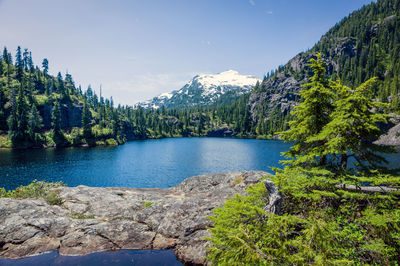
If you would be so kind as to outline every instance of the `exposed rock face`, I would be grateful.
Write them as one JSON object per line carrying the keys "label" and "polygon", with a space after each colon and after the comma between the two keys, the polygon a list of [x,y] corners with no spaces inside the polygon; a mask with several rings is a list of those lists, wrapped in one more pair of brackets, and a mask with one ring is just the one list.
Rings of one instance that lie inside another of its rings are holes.
{"label": "exposed rock face", "polygon": [[[71,104],[73,105],[61,104],[61,125],[63,129],[66,129],[74,127],[82,127],[82,118],[83,104]],[[43,120],[43,129],[50,129],[52,126],[52,105],[47,104],[38,107],[39,112]]]}
{"label": "exposed rock face", "polygon": [[375,140],[375,144],[382,145],[400,146],[400,124],[397,124],[397,125],[391,128],[387,133],[388,134],[382,135],[376,142]]}
{"label": "exposed rock face", "polygon": [[299,97],[298,93],[301,87],[301,83],[291,76],[281,75],[274,80],[270,79],[263,82],[263,86],[270,89],[260,92],[255,92],[250,95],[249,102],[249,107],[253,122],[257,123],[259,118],[261,117],[264,119],[268,120],[272,117],[272,113],[276,110],[284,114],[288,114],[298,101]]}
{"label": "exposed rock face", "polygon": [[[273,78],[265,79],[261,84],[262,89],[258,91],[253,91],[250,96],[248,104],[253,122],[258,124],[260,119],[266,120],[273,120],[274,113],[281,113],[284,117],[291,112],[294,106],[296,106],[300,99],[299,93],[302,88],[301,85],[307,82],[312,73],[309,64],[310,58],[315,58],[315,54],[310,51],[301,53],[292,58]],[[336,58],[343,57],[351,57],[355,56],[356,39],[347,37],[334,40],[336,45],[332,46],[329,53],[330,57],[323,57],[327,65],[327,75],[331,75],[335,72],[339,72],[339,65]],[[323,41],[325,36],[320,39]]]}
{"label": "exposed rock face", "polygon": [[[63,200],[62,206],[53,206],[40,199],[27,199],[21,200],[5,198],[0,198],[0,256],[8,258],[18,258],[53,250],[58,250],[60,254],[69,255],[79,255],[97,251],[119,249],[174,249],[178,259],[187,264],[205,264],[206,249],[210,244],[202,238],[210,235],[207,229],[212,223],[205,217],[211,214],[214,207],[221,206],[226,199],[237,193],[242,194],[247,186],[255,183],[268,173],[252,171],[250,172],[234,172],[222,174],[204,175],[188,178],[176,187],[164,189],[102,188],[96,188],[83,186],[58,188],[59,195]],[[266,209],[272,212],[279,212],[281,201],[273,182],[264,182],[272,197]]]}
{"label": "exposed rock face", "polygon": [[232,129],[227,128],[229,127],[225,127],[217,129],[207,132],[207,137],[232,137],[236,135],[236,132]]}

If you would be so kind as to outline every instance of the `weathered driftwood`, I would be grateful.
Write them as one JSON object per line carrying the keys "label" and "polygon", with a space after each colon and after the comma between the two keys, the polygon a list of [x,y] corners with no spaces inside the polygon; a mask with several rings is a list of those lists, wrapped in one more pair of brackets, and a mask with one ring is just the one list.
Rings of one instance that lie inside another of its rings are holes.
{"label": "weathered driftwood", "polygon": [[281,207],[283,203],[283,199],[281,195],[278,190],[277,186],[270,180],[266,178],[263,182],[268,192],[268,204],[264,207],[264,211],[267,212],[274,214],[281,214]]}
{"label": "weathered driftwood", "polygon": [[375,192],[386,194],[392,192],[399,191],[400,189],[398,188],[389,187],[385,186],[363,186],[347,185],[339,184],[341,185],[337,185],[337,187],[344,190],[353,191],[358,191],[366,193],[377,193]]}

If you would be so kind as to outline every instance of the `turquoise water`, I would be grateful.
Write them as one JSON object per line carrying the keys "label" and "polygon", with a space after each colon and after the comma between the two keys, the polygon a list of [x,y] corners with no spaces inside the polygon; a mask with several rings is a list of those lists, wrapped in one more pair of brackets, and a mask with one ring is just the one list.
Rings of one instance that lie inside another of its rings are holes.
{"label": "turquoise water", "polygon": [[[84,185],[101,187],[116,186],[145,188],[146,187],[157,187],[164,188],[176,185],[186,178],[195,175],[232,171],[255,170],[263,170],[270,171],[268,166],[278,166],[281,158],[281,152],[288,150],[290,145],[280,141],[210,138],[177,138],[171,139],[136,141],[129,142],[122,146],[110,147],[31,150],[0,150],[0,186],[10,190],[22,185],[26,185],[35,179],[51,181],[62,181],[70,186]],[[23,259],[15,260],[0,259],[0,265],[86,265],[181,265],[175,258],[173,251],[138,251],[122,250],[124,251],[94,253],[89,255],[72,257],[60,256],[57,252],[53,252]]]}
{"label": "turquoise water", "polygon": [[164,188],[177,185],[186,178],[194,175],[215,173],[231,171],[256,170],[270,171],[268,166],[279,166],[279,160],[283,159],[280,154],[289,149],[290,144],[280,141],[266,140],[233,139],[213,138],[172,138],[156,140],[133,141],[121,146],[111,147],[29,150],[0,150],[0,186],[10,190],[22,185],[26,185],[35,179],[51,181],[62,181],[69,186],[83,185],[101,187],[134,187],[138,188],[155,187]]}
{"label": "turquoise water", "polygon": [[[13,189],[20,185],[26,185],[35,179],[51,181],[62,181],[70,186],[85,185],[103,187],[135,187],[139,188],[152,187],[167,188],[178,184],[185,178],[196,175],[231,171],[258,170],[271,171],[268,166],[279,167],[279,160],[283,159],[281,152],[287,151],[291,145],[281,141],[267,140],[228,139],[215,138],[177,138],[171,139],[136,141],[129,142],[122,146],[112,147],[57,149],[14,151],[16,150],[0,150],[0,188]],[[10,260],[0,259],[0,265],[83,265],[87,266],[102,265],[181,265],[176,259],[172,251],[141,251],[123,250],[114,252],[101,252],[88,255],[75,257],[61,256],[55,252],[18,260]],[[397,153],[387,156],[393,167],[400,167],[400,157]]]}

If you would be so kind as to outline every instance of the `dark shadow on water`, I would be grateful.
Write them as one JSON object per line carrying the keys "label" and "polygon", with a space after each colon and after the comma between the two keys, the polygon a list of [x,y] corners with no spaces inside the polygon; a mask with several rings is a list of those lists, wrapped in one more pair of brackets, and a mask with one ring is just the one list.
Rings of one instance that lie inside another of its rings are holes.
{"label": "dark shadow on water", "polygon": [[32,266],[53,265],[68,266],[72,265],[77,266],[127,265],[143,265],[154,266],[162,265],[169,266],[182,265],[176,258],[172,250],[161,250],[157,251],[153,250],[120,250],[122,251],[99,252],[94,253],[83,256],[62,256],[56,251],[39,255],[21,259],[4,259],[0,258],[0,265],[23,266]]}

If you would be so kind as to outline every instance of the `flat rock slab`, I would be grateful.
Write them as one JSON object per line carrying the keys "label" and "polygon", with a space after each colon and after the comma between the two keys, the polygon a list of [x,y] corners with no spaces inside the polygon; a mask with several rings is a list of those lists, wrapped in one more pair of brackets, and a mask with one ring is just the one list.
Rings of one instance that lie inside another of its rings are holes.
{"label": "flat rock slab", "polygon": [[42,199],[19,199],[0,198],[0,256],[6,258],[20,258],[50,251],[57,250],[63,255],[82,255],[97,251],[127,249],[174,249],[178,259],[187,264],[205,264],[206,249],[211,244],[203,239],[209,235],[207,228],[211,223],[206,217],[212,214],[212,210],[217,206],[221,206],[227,198],[231,197],[236,193],[243,194],[248,185],[253,184],[269,173],[257,171],[249,171],[195,176],[187,179],[175,187],[164,189],[101,188],[82,186],[57,188],[58,194],[64,202],[60,206],[50,205]]}

